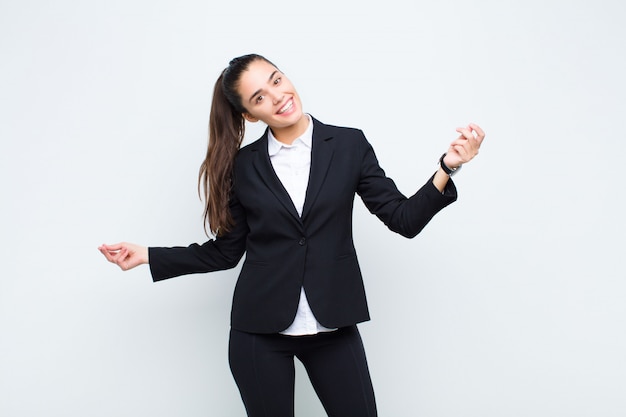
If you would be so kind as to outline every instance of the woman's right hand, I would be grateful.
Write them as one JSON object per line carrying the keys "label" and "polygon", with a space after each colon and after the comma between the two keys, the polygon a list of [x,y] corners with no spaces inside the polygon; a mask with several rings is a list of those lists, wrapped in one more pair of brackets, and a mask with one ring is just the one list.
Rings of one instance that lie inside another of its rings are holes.
{"label": "woman's right hand", "polygon": [[105,256],[107,260],[119,266],[124,271],[131,269],[139,265],[149,263],[148,254],[148,248],[146,247],[130,243],[124,242],[110,245],[104,244],[97,248]]}

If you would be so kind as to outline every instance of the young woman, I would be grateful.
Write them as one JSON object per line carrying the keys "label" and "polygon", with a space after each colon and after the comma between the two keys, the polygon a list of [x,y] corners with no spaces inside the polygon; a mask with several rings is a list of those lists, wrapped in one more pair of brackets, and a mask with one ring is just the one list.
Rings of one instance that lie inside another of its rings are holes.
{"label": "young woman", "polygon": [[[102,245],[99,249],[109,261],[125,270],[148,263],[154,281],[192,273],[201,273],[232,268],[246,255],[234,292],[229,349],[230,367],[249,416],[279,417],[294,416],[294,355],[304,364],[313,386],[329,416],[364,417],[377,415],[374,395],[363,347],[356,324],[370,319],[363,284],[352,239],[352,211],[355,194],[360,196],[369,210],[378,217],[393,231],[407,237],[416,236],[436,213],[456,199],[456,189],[449,177],[478,153],[484,134],[475,123],[456,130],[459,135],[440,159],[440,168],[412,197],[404,197],[379,166],[373,150],[360,130],[326,125],[303,112],[300,96],[287,77],[266,58],[252,54],[233,59],[216,82],[211,110],[209,142],[206,158],[200,169],[199,184],[206,196],[205,219],[216,238],[199,245],[169,248],[145,247],[128,243]],[[269,127],[259,140],[240,149],[246,122],[262,121]]]}

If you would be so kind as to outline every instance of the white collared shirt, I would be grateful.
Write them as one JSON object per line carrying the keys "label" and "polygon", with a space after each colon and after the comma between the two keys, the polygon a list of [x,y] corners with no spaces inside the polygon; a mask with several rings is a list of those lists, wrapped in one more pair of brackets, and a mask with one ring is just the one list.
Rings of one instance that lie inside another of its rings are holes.
{"label": "white collared shirt", "polygon": [[[276,139],[270,129],[268,135],[268,153],[274,170],[290,197],[297,212],[301,217],[304,204],[310,171],[313,125],[311,118],[307,113],[309,123],[305,132],[290,145],[282,143]],[[298,307],[295,318],[291,325],[280,334],[293,336],[310,335],[333,330],[322,326],[315,317],[308,303],[305,292],[302,286]]]}

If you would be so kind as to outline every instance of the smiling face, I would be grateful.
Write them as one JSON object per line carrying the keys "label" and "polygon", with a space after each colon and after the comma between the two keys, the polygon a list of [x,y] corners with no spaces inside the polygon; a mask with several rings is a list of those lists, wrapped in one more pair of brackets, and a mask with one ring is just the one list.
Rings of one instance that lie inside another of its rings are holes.
{"label": "smiling face", "polygon": [[247,111],[242,115],[250,122],[262,121],[270,127],[274,135],[278,140],[289,143],[303,133],[308,124],[308,118],[304,116],[300,98],[295,88],[288,78],[273,65],[263,60],[254,60],[240,77],[237,90],[241,98],[241,103]]}

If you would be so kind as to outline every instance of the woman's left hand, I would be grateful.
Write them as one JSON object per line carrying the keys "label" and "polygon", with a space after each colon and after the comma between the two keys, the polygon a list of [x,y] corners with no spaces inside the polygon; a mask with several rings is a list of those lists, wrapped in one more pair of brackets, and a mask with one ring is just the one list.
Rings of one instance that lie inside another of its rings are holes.
{"label": "woman's left hand", "polygon": [[485,136],[484,131],[476,124],[470,123],[467,127],[461,128],[457,128],[456,131],[461,134],[457,139],[452,142],[443,161],[447,167],[453,169],[457,168],[461,165],[466,163],[473,159],[478,153],[482,142]]}

